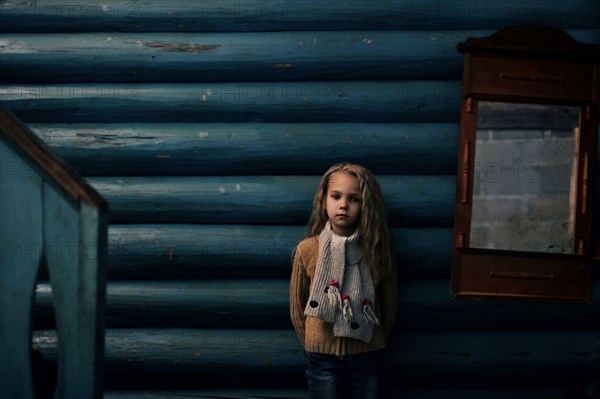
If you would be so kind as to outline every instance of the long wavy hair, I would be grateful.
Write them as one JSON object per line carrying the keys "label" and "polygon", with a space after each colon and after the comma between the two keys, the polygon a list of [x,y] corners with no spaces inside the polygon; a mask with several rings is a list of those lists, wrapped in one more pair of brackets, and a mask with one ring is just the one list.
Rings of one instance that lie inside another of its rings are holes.
{"label": "long wavy hair", "polygon": [[375,281],[379,281],[381,277],[395,268],[395,253],[382,193],[378,182],[374,175],[366,168],[359,165],[347,163],[340,163],[331,167],[323,176],[315,194],[312,213],[309,223],[307,236],[318,236],[328,221],[326,209],[326,202],[330,179],[335,173],[347,173],[357,178],[359,183],[361,212],[357,226],[360,230],[361,244],[366,261]]}

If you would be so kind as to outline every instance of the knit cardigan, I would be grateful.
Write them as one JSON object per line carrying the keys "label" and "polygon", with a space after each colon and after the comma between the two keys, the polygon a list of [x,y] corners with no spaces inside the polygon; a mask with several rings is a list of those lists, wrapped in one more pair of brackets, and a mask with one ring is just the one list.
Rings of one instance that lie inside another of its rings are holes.
{"label": "knit cardigan", "polygon": [[395,320],[397,304],[397,287],[396,270],[390,275],[374,278],[376,305],[375,312],[381,323],[374,327],[373,336],[369,343],[365,343],[359,340],[333,336],[333,323],[328,323],[318,318],[304,315],[305,307],[309,297],[310,287],[316,268],[318,252],[318,235],[304,239],[297,245],[293,260],[293,267],[290,285],[290,312],[291,320],[299,338],[307,352],[312,352],[342,356],[383,349],[386,345],[386,338],[389,334]]}

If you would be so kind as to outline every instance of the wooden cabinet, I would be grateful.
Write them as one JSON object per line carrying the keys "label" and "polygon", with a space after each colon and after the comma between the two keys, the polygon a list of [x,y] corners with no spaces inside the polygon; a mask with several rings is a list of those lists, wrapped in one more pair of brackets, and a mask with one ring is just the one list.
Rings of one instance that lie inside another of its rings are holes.
{"label": "wooden cabinet", "polygon": [[486,38],[470,39],[458,46],[465,55],[455,217],[455,246],[453,254],[452,297],[501,297],[588,302],[590,298],[592,199],[596,153],[600,46],[579,43],[562,31],[535,25],[510,27]]}

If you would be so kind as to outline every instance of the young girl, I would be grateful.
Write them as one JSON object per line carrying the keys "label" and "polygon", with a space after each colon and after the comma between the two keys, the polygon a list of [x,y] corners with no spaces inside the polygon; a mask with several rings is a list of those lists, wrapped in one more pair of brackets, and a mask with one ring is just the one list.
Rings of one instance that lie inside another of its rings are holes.
{"label": "young girl", "polygon": [[344,163],[335,165],[324,174],[314,200],[308,236],[297,245],[294,255],[290,291],[290,309],[292,322],[307,354],[307,379],[311,398],[337,398],[343,390],[349,398],[377,398],[378,392],[381,354],[395,319],[397,300],[397,284],[394,252],[379,184],[370,171],[358,165]]}

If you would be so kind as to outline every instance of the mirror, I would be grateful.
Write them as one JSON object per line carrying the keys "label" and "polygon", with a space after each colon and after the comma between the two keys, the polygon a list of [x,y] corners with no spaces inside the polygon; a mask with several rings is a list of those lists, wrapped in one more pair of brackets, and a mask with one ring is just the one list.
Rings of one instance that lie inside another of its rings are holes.
{"label": "mirror", "polygon": [[579,121],[579,107],[569,106],[488,101],[479,101],[477,111],[477,127],[474,160],[474,171],[470,236],[470,248],[476,248],[557,253],[574,253],[574,221],[577,175],[577,155],[576,146]]}
{"label": "mirror", "polygon": [[562,30],[536,25],[511,26],[485,38],[471,38],[457,46],[464,55],[464,62],[458,154],[451,292],[452,298],[499,298],[547,300],[589,303],[591,296],[591,276],[593,189],[598,126],[598,108],[600,92],[600,45],[579,43]]}

